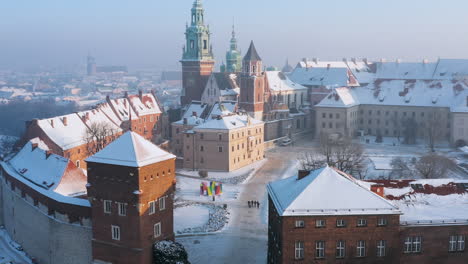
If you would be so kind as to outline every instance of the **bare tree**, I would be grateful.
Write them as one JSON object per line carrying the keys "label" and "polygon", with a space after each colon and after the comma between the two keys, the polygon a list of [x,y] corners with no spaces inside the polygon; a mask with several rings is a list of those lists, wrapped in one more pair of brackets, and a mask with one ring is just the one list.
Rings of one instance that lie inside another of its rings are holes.
{"label": "bare tree", "polygon": [[443,114],[442,111],[438,110],[433,110],[428,113],[427,126],[427,131],[425,135],[427,139],[428,146],[431,150],[433,153],[435,150],[435,145],[438,141],[442,139],[444,132],[445,125],[444,127],[444,125],[447,121],[444,122],[443,118]]}
{"label": "bare tree", "polygon": [[15,137],[5,136],[1,136],[0,139],[0,155],[6,156],[10,154],[14,151],[16,143],[18,142],[18,139]]}
{"label": "bare tree", "polygon": [[83,136],[86,143],[87,151],[88,155],[92,155],[100,151],[117,137],[117,130],[113,129],[108,123],[102,123],[95,122],[90,124]]}
{"label": "bare tree", "polygon": [[322,167],[327,164],[344,172],[356,175],[360,178],[364,178],[367,173],[364,171],[365,167],[363,163],[364,159],[363,154],[363,149],[361,145],[353,143],[350,138],[334,139],[330,138],[328,134],[322,134],[320,137],[320,144],[318,153],[308,153],[304,154],[300,161],[301,165],[304,170],[313,170]]}
{"label": "bare tree", "polygon": [[394,158],[393,158],[390,164],[392,168],[392,169],[389,175],[389,178],[397,178],[395,177],[402,178],[409,178],[407,177],[411,176],[411,170],[406,161],[404,160],[400,157],[396,157]]}
{"label": "bare tree", "polygon": [[428,179],[439,178],[443,178],[447,175],[448,171],[456,166],[455,162],[449,158],[433,153],[430,153],[420,158],[415,164],[415,168],[418,173],[424,178]]}

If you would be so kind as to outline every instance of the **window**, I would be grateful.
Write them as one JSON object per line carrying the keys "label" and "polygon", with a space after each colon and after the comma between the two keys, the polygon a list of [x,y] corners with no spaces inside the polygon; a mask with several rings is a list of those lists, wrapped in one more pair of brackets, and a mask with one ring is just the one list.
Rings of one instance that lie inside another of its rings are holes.
{"label": "window", "polygon": [[316,258],[324,258],[325,256],[325,242],[323,241],[317,241],[316,244]]}
{"label": "window", "polygon": [[218,146],[218,152],[223,152],[223,150],[222,146]]}
{"label": "window", "polygon": [[218,134],[218,138],[220,142],[222,139],[222,134]]}
{"label": "window", "polygon": [[388,222],[386,218],[379,218],[378,220],[378,224],[376,225],[381,226],[387,226]]}
{"label": "window", "polygon": [[121,216],[126,216],[127,214],[127,204],[125,203],[117,203],[118,207],[118,214]]}
{"label": "window", "polygon": [[160,222],[154,225],[154,236],[155,238],[160,236],[161,234],[161,224]]}
{"label": "window", "polygon": [[384,257],[386,254],[386,242],[385,240],[381,240],[377,242],[377,257]]}
{"label": "window", "polygon": [[120,240],[120,228],[121,227],[117,226],[112,225],[111,227],[112,235],[112,239],[115,240]]}
{"label": "window", "polygon": [[341,219],[338,219],[336,222],[336,226],[339,227],[345,227],[346,225],[346,224],[345,220]]}
{"label": "window", "polygon": [[336,258],[344,258],[345,256],[345,241],[340,240],[340,241],[337,242],[336,249]]}
{"label": "window", "polygon": [[362,241],[358,241],[356,249],[357,250],[356,255],[358,257],[365,257],[365,241],[361,240]]}
{"label": "window", "polygon": [[150,203],[149,201],[149,215],[151,215],[155,213],[156,209],[156,205],[155,201],[151,201]]}
{"label": "window", "polygon": [[326,113],[322,113],[322,118],[326,118]]}
{"label": "window", "polygon": [[421,252],[422,240],[421,236],[415,236],[413,237],[407,237],[405,238],[404,247],[404,253],[419,253]]}
{"label": "window", "polygon": [[150,122],[154,122],[154,117],[152,116],[150,116]]}
{"label": "window", "polygon": [[203,152],[204,150],[204,146],[200,146],[200,151]]}
{"label": "window", "polygon": [[303,220],[296,220],[295,223],[295,227],[297,228],[301,228],[305,227],[305,224]]}
{"label": "window", "polygon": [[108,200],[104,200],[104,213],[110,214],[111,212],[112,205],[112,201]]}
{"label": "window", "polygon": [[76,167],[79,168],[80,168],[80,160],[77,160],[76,163]]}
{"label": "window", "polygon": [[357,226],[359,227],[363,227],[367,226],[367,220],[365,219],[360,218],[362,219],[358,219]]}
{"label": "window", "polygon": [[165,204],[166,197],[163,197],[159,198],[159,207],[160,211],[165,210],[166,207],[165,206],[166,202]]}
{"label": "window", "polygon": [[321,228],[326,226],[326,221],[324,220],[316,220],[316,226],[317,228]]}
{"label": "window", "polygon": [[204,139],[204,134],[202,133],[200,133],[200,139]]}
{"label": "window", "polygon": [[451,235],[449,239],[449,252],[460,252],[464,251],[465,247],[465,236],[461,235]]}
{"label": "window", "polygon": [[203,40],[203,43],[204,49],[207,49],[207,40]]}
{"label": "window", "polygon": [[302,241],[298,241],[296,242],[295,243],[295,259],[303,259],[304,257],[304,242]]}

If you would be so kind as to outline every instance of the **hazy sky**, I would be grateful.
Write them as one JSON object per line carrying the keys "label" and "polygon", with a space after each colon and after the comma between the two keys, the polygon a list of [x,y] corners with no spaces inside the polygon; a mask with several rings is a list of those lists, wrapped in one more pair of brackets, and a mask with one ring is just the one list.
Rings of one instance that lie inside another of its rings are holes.
{"label": "hazy sky", "polygon": [[[448,57],[468,58],[468,1],[463,0],[269,0],[204,0],[205,17],[212,31],[212,42],[217,62],[222,62],[229,44],[231,25],[234,17],[240,46],[245,52],[251,39],[255,41],[258,51],[267,65],[281,66],[288,57],[293,64],[302,58],[341,59],[345,57],[359,57],[416,60],[427,58]],[[0,64],[1,68],[44,65],[51,66],[84,64],[88,50],[96,57],[98,65],[115,64],[126,64],[133,68],[138,67],[155,66],[159,68],[178,69],[184,37],[185,24],[188,20],[193,0],[4,0],[1,6],[2,14],[0,18]]]}

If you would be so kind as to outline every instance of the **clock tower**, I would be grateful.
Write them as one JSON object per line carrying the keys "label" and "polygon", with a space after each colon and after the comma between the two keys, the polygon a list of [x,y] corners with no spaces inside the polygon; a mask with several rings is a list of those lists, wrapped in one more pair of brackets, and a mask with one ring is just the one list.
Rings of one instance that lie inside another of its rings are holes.
{"label": "clock tower", "polygon": [[193,100],[200,100],[205,86],[213,70],[215,62],[210,41],[210,31],[209,26],[206,26],[204,22],[204,11],[201,0],[195,0],[195,1],[191,10],[191,20],[190,27],[187,23],[185,33],[186,43],[183,48],[182,65],[183,88],[181,98],[182,107],[188,104]]}

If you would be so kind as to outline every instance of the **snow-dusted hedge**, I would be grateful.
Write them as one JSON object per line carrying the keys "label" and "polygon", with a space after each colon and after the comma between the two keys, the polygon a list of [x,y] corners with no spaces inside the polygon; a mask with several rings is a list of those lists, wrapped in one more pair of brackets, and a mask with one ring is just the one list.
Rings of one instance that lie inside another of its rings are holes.
{"label": "snow-dusted hedge", "polygon": [[188,255],[184,247],[179,243],[171,241],[165,240],[164,241],[160,241],[154,244],[153,255],[154,253],[153,264],[159,264],[163,263],[166,264],[191,264],[188,260]]}

